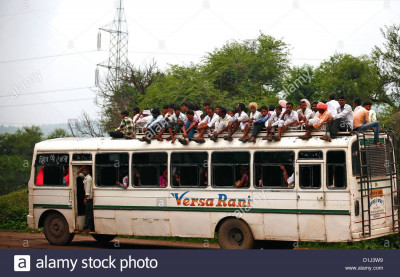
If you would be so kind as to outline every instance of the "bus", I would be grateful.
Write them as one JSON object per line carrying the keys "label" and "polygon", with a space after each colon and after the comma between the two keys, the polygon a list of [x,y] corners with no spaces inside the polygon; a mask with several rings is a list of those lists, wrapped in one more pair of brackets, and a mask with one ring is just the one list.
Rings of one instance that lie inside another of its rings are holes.
{"label": "bus", "polygon": [[[202,144],[191,142],[187,145],[176,143],[154,141],[150,145],[137,139],[85,138],[60,138],[40,142],[35,145],[30,180],[28,185],[29,203],[28,225],[32,230],[41,228],[50,244],[63,245],[71,242],[75,234],[83,231],[85,218],[84,191],[82,180],[77,174],[79,167],[88,166],[93,180],[93,210],[95,231],[90,233],[98,242],[110,241],[119,235],[210,238],[217,237],[221,249],[251,249],[259,242],[291,243],[300,241],[317,242],[355,242],[399,233],[399,195],[394,136],[390,131],[381,131],[380,138],[383,146],[373,145],[373,132],[367,131],[355,134],[343,133],[331,142],[320,140],[317,131],[309,141],[298,139],[299,132],[287,131],[279,142],[270,142],[259,139],[254,143],[243,143],[235,139],[231,141],[220,140],[216,142],[209,140]],[[129,185],[125,188],[117,185],[123,177],[128,177]],[[166,185],[161,184],[160,179],[164,175],[167,179]]]}

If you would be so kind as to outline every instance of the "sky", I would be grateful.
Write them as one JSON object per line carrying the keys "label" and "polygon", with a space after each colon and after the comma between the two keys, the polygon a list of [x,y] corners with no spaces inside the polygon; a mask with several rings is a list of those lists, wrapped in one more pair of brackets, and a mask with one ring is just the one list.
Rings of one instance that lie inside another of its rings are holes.
{"label": "sky", "polygon": [[[380,29],[386,25],[400,24],[400,0],[283,0],[279,1],[253,0],[167,0],[123,0],[129,34],[129,61],[136,66],[142,66],[154,59],[161,70],[165,70],[172,64],[186,65],[200,62],[206,53],[220,47],[228,41],[254,39],[262,32],[283,40],[290,45],[292,65],[310,64],[315,66],[335,53],[347,53],[355,56],[369,54],[375,45],[382,46],[383,40]],[[108,60],[109,38],[107,33],[102,32],[101,50],[97,50],[97,36],[100,28],[113,21],[117,0],[0,0],[0,124],[15,126],[66,123],[77,118],[85,111],[94,119],[101,117],[101,111],[95,103],[95,72],[97,64]]]}

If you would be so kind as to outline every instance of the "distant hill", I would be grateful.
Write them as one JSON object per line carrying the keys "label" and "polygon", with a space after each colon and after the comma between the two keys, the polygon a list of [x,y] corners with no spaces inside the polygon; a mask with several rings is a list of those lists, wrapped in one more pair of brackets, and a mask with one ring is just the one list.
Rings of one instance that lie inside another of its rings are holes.
{"label": "distant hill", "polygon": [[[61,128],[67,131],[68,134],[70,134],[68,124],[63,124],[59,123],[61,124],[48,124],[38,125],[46,137],[57,128]],[[23,127],[8,126],[4,125],[0,125],[0,134],[9,133],[14,133],[19,129]]]}

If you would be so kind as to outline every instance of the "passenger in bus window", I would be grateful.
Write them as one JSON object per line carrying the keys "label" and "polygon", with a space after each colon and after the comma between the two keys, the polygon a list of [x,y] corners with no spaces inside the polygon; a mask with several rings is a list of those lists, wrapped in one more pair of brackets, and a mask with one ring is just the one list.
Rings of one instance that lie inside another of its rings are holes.
{"label": "passenger in bus window", "polygon": [[229,124],[232,120],[231,116],[228,115],[227,112],[226,108],[222,107],[221,107],[218,114],[219,117],[216,123],[217,124],[213,134],[210,139],[211,140],[215,141],[214,142],[218,141],[218,137],[219,135],[227,130]]}
{"label": "passenger in bus window", "polygon": [[328,105],[322,102],[319,102],[317,106],[318,110],[318,115],[313,118],[309,120],[306,124],[306,130],[305,135],[301,136],[298,137],[303,140],[308,140],[311,138],[311,134],[314,129],[319,129],[324,123],[328,121],[329,118],[331,118],[331,114],[327,111],[328,107]]}
{"label": "passenger in bus window", "polygon": [[167,185],[167,170],[164,170],[162,175],[159,178],[159,186],[162,187],[166,187]]}
{"label": "passenger in bus window", "polygon": [[289,188],[294,188],[294,171],[290,177],[289,177],[285,167],[286,166],[282,165],[280,167],[283,173],[283,175],[285,183],[288,187]]}
{"label": "passenger in bus window", "polygon": [[173,167],[172,173],[173,171],[172,180],[172,184],[175,188],[175,186],[179,186],[180,184],[180,172],[178,168],[177,167]]}
{"label": "passenger in bus window", "polygon": [[77,172],[77,176],[84,179],[83,181],[85,193],[85,197],[83,202],[86,207],[85,213],[85,217],[84,232],[93,232],[94,230],[93,206],[93,199],[92,182],[92,178],[90,174],[90,169],[86,166],[82,166]]}
{"label": "passenger in bus window", "polygon": [[113,138],[122,138],[131,139],[133,134],[134,128],[133,122],[131,118],[129,117],[129,113],[128,111],[125,111],[121,112],[121,117],[122,119],[119,127],[114,130],[116,131],[113,131],[109,132],[109,135]]}
{"label": "passenger in bus window", "polygon": [[194,117],[194,112],[191,110],[187,110],[186,115],[186,119],[184,124],[182,128],[183,132],[182,137],[177,140],[182,144],[185,145],[187,145],[190,139],[191,141],[194,135],[195,128],[199,122],[199,120],[198,119]]}
{"label": "passenger in bus window", "polygon": [[286,104],[286,109],[283,113],[279,121],[278,122],[278,132],[277,136],[274,135],[270,138],[274,141],[280,141],[281,137],[281,136],[288,128],[291,125],[298,123],[298,116],[297,112],[293,111],[293,103],[289,102],[287,103]]}
{"label": "passenger in bus window", "polygon": [[248,187],[249,185],[249,181],[248,168],[244,166],[242,166],[240,170],[241,178],[241,179],[235,182],[235,187],[237,188],[244,187]]}
{"label": "passenger in bus window", "polygon": [[207,168],[203,167],[200,167],[199,173],[200,179],[200,186],[203,187],[207,187],[208,185],[208,175]]}
{"label": "passenger in bus window", "polygon": [[211,128],[213,128],[219,117],[214,111],[214,108],[212,107],[208,107],[207,114],[207,116],[201,121],[197,127],[198,135],[194,140],[195,142],[199,143],[203,143],[205,142],[204,137],[204,135],[206,131],[210,131]]}
{"label": "passenger in bus window", "polygon": [[[119,180],[117,180],[116,185],[117,185],[125,189],[128,187],[129,183],[128,173],[127,169],[121,168],[119,175]],[[121,182],[119,181],[120,179],[121,181]]]}
{"label": "passenger in bus window", "polygon": [[247,142],[247,141],[255,143],[256,142],[256,138],[259,132],[265,127],[265,123],[268,121],[271,116],[268,112],[268,108],[266,106],[262,106],[260,109],[261,113],[261,118],[258,119],[251,123],[249,123],[254,125],[252,132],[248,137],[243,140],[243,142]]}
{"label": "passenger in bus window", "polygon": [[275,107],[275,111],[272,113],[270,118],[266,121],[265,125],[267,129],[267,136],[264,138],[262,139],[265,140],[272,141],[272,138],[271,138],[275,131],[275,127],[278,126],[280,118],[282,114],[283,109],[282,106],[278,105],[280,106]]}
{"label": "passenger in bus window", "polygon": [[236,105],[237,112],[235,115],[235,120],[231,121],[228,125],[228,135],[224,136],[224,140],[228,140],[229,141],[233,140],[232,135],[237,131],[239,127],[243,131],[248,123],[249,122],[243,122],[245,121],[249,118],[245,110],[246,110],[244,103],[240,103]]}
{"label": "passenger in bus window", "polygon": [[63,173],[62,171],[63,177],[63,184],[67,186],[69,186],[69,168],[70,167],[67,166],[63,167]]}
{"label": "passenger in bus window", "polygon": [[139,169],[135,169],[134,174],[134,179],[133,177],[134,185],[135,186],[141,186],[141,182],[140,180],[141,174],[140,176],[140,171]]}

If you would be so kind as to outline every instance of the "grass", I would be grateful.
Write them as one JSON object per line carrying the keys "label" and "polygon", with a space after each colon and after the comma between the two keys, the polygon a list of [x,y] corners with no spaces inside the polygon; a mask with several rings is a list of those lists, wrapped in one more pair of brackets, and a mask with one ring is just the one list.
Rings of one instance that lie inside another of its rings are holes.
{"label": "grass", "polygon": [[[26,189],[15,191],[5,195],[0,195],[0,229],[9,231],[28,232],[40,232],[43,230],[32,230],[27,227],[26,217],[28,213],[28,195]],[[300,242],[298,246],[299,248],[322,249],[400,249],[400,234],[397,234],[359,242],[337,243],[326,243],[304,242]],[[144,239],[181,242],[206,243],[218,243],[218,239],[194,238],[168,237],[133,236],[118,236],[124,238]]]}

